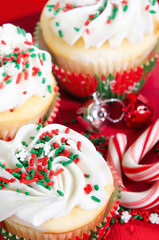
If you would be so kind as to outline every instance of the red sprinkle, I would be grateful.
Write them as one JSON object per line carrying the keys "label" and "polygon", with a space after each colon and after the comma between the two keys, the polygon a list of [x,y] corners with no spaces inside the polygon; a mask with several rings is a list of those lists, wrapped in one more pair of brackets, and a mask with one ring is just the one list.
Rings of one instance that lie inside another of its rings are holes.
{"label": "red sprinkle", "polygon": [[34,165],[34,158],[31,158],[29,164],[32,168]]}
{"label": "red sprinkle", "polygon": [[33,43],[26,40],[24,43],[28,45],[33,45]]}
{"label": "red sprinkle", "polygon": [[54,9],[55,12],[58,8],[59,8],[60,4],[61,3],[57,2],[53,9]]}
{"label": "red sprinkle", "polygon": [[1,177],[0,176],[0,181],[2,181],[6,183],[9,183],[11,181],[5,178]]}
{"label": "red sprinkle", "polygon": [[62,168],[60,169],[53,173],[55,174],[52,175],[56,176],[64,171],[64,169]]}
{"label": "red sprinkle", "polygon": [[54,144],[53,142],[53,147],[56,148],[57,148],[61,145],[55,142]]}
{"label": "red sprinkle", "polygon": [[68,126],[65,131],[66,135],[67,134],[70,132],[70,128]]}
{"label": "red sprinkle", "polygon": [[146,12],[147,10],[148,12],[150,5],[147,5],[145,8]]}
{"label": "red sprinkle", "polygon": [[77,143],[77,149],[80,150],[81,148],[82,143],[79,141]]}
{"label": "red sprinkle", "polygon": [[19,84],[21,79],[22,74],[23,73],[19,72],[16,80],[16,84]]}
{"label": "red sprinkle", "polygon": [[88,28],[85,30],[87,34],[91,34],[90,33]]}
{"label": "red sprinkle", "polygon": [[73,159],[73,161],[75,164],[79,164],[77,163],[81,160],[78,158],[77,159]]}
{"label": "red sprinkle", "polygon": [[54,171],[52,169],[49,174],[49,179],[51,179],[54,174]]}
{"label": "red sprinkle", "polygon": [[11,178],[10,181],[12,183],[16,181],[16,179],[15,178]]}
{"label": "red sprinkle", "polygon": [[54,182],[48,182],[47,185],[50,186],[54,185]]}
{"label": "red sprinkle", "polygon": [[90,184],[87,184],[85,188],[84,189],[85,193],[88,194],[92,191],[92,188]]}
{"label": "red sprinkle", "polygon": [[29,75],[28,71],[26,69],[24,72],[24,80],[27,80]]}
{"label": "red sprinkle", "polygon": [[18,167],[13,170],[11,171],[13,172],[17,172],[21,169]]}
{"label": "red sprinkle", "polygon": [[26,95],[27,93],[27,91],[23,91],[23,94]]}
{"label": "red sprinkle", "polygon": [[6,82],[10,77],[9,75],[6,75],[3,80]]}
{"label": "red sprinkle", "polygon": [[1,44],[6,45],[6,42],[3,40],[1,40]]}
{"label": "red sprinkle", "polygon": [[89,25],[91,21],[89,20],[88,19],[85,23],[85,26]]}
{"label": "red sprinkle", "polygon": [[4,88],[3,87],[3,83],[1,81],[0,83],[0,89]]}

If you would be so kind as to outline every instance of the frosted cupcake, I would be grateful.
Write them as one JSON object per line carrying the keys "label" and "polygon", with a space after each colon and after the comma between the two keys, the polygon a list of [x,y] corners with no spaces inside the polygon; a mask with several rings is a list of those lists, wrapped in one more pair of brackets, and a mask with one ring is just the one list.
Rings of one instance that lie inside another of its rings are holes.
{"label": "frosted cupcake", "polygon": [[52,74],[52,63],[50,54],[37,48],[33,43],[33,40],[31,34],[26,32],[22,29],[11,24],[5,24],[0,27],[0,104],[0,138],[6,139],[9,137],[13,137],[18,129],[23,125],[29,123],[39,123],[39,121],[43,122],[43,118],[48,116],[50,112],[57,104],[57,89],[55,79]]}
{"label": "frosted cupcake", "polygon": [[104,159],[96,150],[94,146],[90,141],[80,134],[64,126],[57,124],[50,124],[43,128],[39,125],[29,124],[21,128],[12,142],[0,141],[0,221],[3,221],[5,227],[10,233],[26,239],[39,240],[43,239],[74,240],[78,237],[89,236],[97,231],[96,227],[102,222],[103,229],[107,221],[106,215],[110,212],[114,198],[116,183],[108,166]]}
{"label": "frosted cupcake", "polygon": [[159,6],[157,1],[141,0],[130,0],[126,1],[116,0],[92,0],[88,1],[68,0],[66,1],[50,0],[45,6],[41,15],[40,24],[44,41],[53,54],[57,66],[54,66],[54,70],[62,86],[67,90],[77,96],[82,97],[88,96],[97,89],[107,97],[115,96],[123,99],[125,95],[131,92],[138,92],[144,84],[155,64],[155,55],[158,50],[159,30]]}

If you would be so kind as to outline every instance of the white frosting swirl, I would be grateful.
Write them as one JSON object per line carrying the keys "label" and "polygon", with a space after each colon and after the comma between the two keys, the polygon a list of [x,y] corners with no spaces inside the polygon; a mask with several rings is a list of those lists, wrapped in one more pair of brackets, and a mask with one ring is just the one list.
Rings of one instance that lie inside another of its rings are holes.
{"label": "white frosting swirl", "polygon": [[[55,219],[61,216],[66,216],[76,206],[85,209],[94,209],[103,204],[110,196],[105,194],[104,186],[108,184],[112,184],[112,176],[108,166],[103,158],[96,150],[94,146],[90,141],[80,134],[59,124],[52,124],[38,130],[37,125],[30,124],[21,128],[12,142],[0,141],[0,174],[1,186],[4,185],[3,178],[7,179],[10,182],[0,190],[0,222],[5,219],[14,215],[26,222],[35,226],[39,226],[46,221],[51,219]],[[27,183],[30,179],[34,179],[32,183]],[[16,179],[13,183],[11,179]]]}
{"label": "white frosting swirl", "polygon": [[84,39],[85,47],[87,48],[95,46],[99,47],[108,40],[110,45],[113,47],[117,47],[120,46],[123,40],[126,39],[134,44],[140,42],[143,38],[145,34],[149,35],[153,33],[153,14],[159,15],[159,6],[157,2],[146,0],[129,0],[125,1],[119,0],[82,0],[60,0],[62,1],[54,0],[50,0],[46,6],[45,11],[46,16],[50,19],[50,24],[53,30],[57,35],[61,37],[70,45],[72,45],[77,42],[78,39],[82,37]]}
{"label": "white frosting swirl", "polygon": [[51,58],[50,54],[37,48],[33,43],[33,40],[31,34],[27,33],[22,29],[11,24],[5,24],[0,27],[0,104],[0,112],[2,112],[16,107],[20,107],[24,102],[32,96],[36,96],[41,97],[45,96],[48,91],[48,86],[50,83],[50,79],[52,79],[51,73],[52,69]]}

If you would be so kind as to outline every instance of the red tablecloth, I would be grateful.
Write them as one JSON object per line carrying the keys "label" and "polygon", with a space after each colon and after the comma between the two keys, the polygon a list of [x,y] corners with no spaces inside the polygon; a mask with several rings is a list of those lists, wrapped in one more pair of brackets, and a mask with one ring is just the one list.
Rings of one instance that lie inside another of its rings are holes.
{"label": "red tablecloth", "polygon": [[[0,8],[0,25],[4,23],[9,22],[19,26],[25,29],[25,30],[33,33],[37,21],[39,21],[40,11],[47,0],[35,0],[22,1],[14,0],[16,1],[4,1]],[[145,240],[149,239],[154,240],[159,240],[159,225],[156,224],[146,223],[140,220],[136,220],[125,224],[117,223],[111,226],[111,230],[107,238],[109,240]],[[141,92],[145,97],[148,97],[154,110],[153,116],[149,124],[153,123],[159,116],[159,105],[158,107],[159,99],[159,63],[158,63],[150,78],[148,80]],[[59,112],[55,121],[61,123],[65,120],[68,122],[72,119],[75,119],[77,109],[83,104],[78,101],[67,95],[67,94],[60,90],[61,94],[61,104]],[[144,127],[137,130],[133,129],[127,129],[123,122],[118,124],[108,124],[105,130],[101,133],[105,136],[109,136],[118,132],[122,132],[127,134],[129,146],[135,138],[136,139],[147,126]],[[68,123],[68,126],[80,132],[83,130],[81,126],[76,123]],[[143,161],[149,161],[148,157]],[[128,184],[131,186],[131,183]]]}

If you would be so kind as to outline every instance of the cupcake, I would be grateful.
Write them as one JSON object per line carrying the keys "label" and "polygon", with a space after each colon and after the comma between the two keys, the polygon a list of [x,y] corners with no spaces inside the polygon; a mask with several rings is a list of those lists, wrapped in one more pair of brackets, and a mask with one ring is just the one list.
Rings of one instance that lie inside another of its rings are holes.
{"label": "cupcake", "polygon": [[[0,142],[0,222],[3,222],[5,229],[9,232],[25,239],[37,240],[46,239],[70,240],[81,239],[89,239],[84,237],[102,234],[110,220],[106,217],[117,208],[118,195],[116,187],[117,183],[111,172],[109,167],[103,158],[88,139],[71,129],[59,124],[50,124],[42,128],[41,125],[29,124],[19,129],[13,141],[9,142],[2,140]],[[115,200],[115,207],[112,212],[112,206]],[[98,230],[95,226],[99,226]]]}
{"label": "cupcake", "polygon": [[54,71],[62,87],[69,92],[80,99],[90,96],[93,92],[97,90],[107,98],[116,97],[124,99],[125,95],[132,92],[138,92],[142,87],[155,65],[156,60],[155,57],[159,47],[159,5],[157,1],[141,0],[130,0],[126,1],[116,0],[109,0],[105,1],[101,0],[82,1],[72,0],[49,0],[45,6],[41,14],[40,25],[44,41],[53,54],[55,62]]}
{"label": "cupcake", "polygon": [[29,123],[33,123],[37,124],[47,118],[50,114],[53,108],[58,106],[57,101],[58,97],[56,81],[52,73],[52,63],[50,54],[44,51],[39,49],[33,44],[33,40],[31,34],[26,32],[22,29],[11,24],[5,24],[0,27],[0,104],[0,138],[6,139],[9,137],[13,138],[17,130],[23,125]]}

